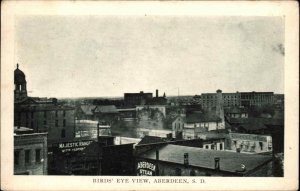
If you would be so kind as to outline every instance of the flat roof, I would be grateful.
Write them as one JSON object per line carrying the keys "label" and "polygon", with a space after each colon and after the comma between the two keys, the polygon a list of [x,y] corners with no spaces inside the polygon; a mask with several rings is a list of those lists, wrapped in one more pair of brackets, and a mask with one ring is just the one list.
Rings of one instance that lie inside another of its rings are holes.
{"label": "flat roof", "polygon": [[[205,168],[214,169],[215,162],[214,158],[219,157],[220,159],[220,170],[223,171],[232,172],[236,173],[237,171],[241,170],[241,165],[245,165],[246,170],[242,173],[244,174],[267,162],[272,160],[271,156],[262,155],[254,154],[248,154],[232,152],[205,149],[194,147],[183,146],[177,145],[168,144],[159,148],[159,160],[162,161],[181,164],[184,165],[184,153],[188,153],[189,157],[189,165],[194,166]],[[157,150],[153,149],[149,151],[138,156],[141,158],[156,160],[156,151]]]}

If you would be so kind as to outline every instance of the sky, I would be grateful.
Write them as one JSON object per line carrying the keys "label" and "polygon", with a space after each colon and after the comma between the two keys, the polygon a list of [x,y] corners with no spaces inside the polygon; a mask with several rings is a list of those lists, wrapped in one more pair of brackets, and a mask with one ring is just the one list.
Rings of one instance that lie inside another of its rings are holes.
{"label": "sky", "polygon": [[157,88],[161,96],[165,92],[167,96],[180,94],[181,95],[193,95],[214,92],[220,88],[223,92],[250,91],[271,91],[277,93],[284,93],[284,19],[280,17],[218,17],[184,16],[146,16],[23,16],[18,18],[15,24],[15,65],[19,62],[19,68],[26,74],[27,86],[30,96],[49,97],[106,97],[122,96],[126,92],[152,92],[154,95]]}

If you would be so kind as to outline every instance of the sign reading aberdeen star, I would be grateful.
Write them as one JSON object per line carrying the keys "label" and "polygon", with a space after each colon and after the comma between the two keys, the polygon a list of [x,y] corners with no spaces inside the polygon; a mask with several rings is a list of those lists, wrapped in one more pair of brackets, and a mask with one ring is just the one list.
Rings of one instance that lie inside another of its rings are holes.
{"label": "sign reading aberdeen star", "polygon": [[137,175],[140,176],[155,176],[155,171],[156,167],[155,164],[153,164],[149,162],[141,161],[142,162],[138,162],[137,165]]}

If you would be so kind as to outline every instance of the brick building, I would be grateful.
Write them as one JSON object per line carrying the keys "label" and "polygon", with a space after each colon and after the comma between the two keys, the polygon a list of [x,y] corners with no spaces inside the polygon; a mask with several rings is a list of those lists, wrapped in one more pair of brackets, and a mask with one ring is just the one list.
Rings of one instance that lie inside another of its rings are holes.
{"label": "brick building", "polygon": [[15,92],[14,96],[14,126],[21,127],[27,127],[33,129],[34,133],[48,132],[48,145],[50,146],[51,143],[72,139],[75,137],[75,120],[74,113],[75,109],[72,107],[60,105],[57,103],[57,99],[53,98],[47,99],[49,98],[29,97],[27,95],[25,74],[17,67],[14,73]]}
{"label": "brick building", "polygon": [[33,133],[33,130],[25,127],[15,127],[14,130],[14,175],[47,175],[47,133]]}
{"label": "brick building", "polygon": [[[272,92],[256,92],[252,91],[254,92],[246,92],[226,93],[222,93],[223,105],[224,107],[239,106],[243,106],[247,107],[252,106],[262,106],[268,104],[274,104],[274,93]],[[216,107],[217,103],[217,97],[218,93],[205,93],[201,94],[201,104],[203,108],[207,109],[211,108]]]}
{"label": "brick building", "polygon": [[[253,154],[246,154],[233,152],[212,150],[171,144],[154,144],[151,146],[147,145],[136,146],[137,152],[135,170],[136,168],[136,175],[141,176],[232,176],[248,176],[252,177],[259,176],[272,176],[272,157],[263,155]],[[146,146],[146,150],[142,148]],[[141,152],[137,151],[141,149]]]}
{"label": "brick building", "polygon": [[131,106],[142,105],[146,104],[147,100],[148,100],[152,99],[153,95],[152,93],[145,93],[142,91],[139,92],[141,93],[125,93],[124,96],[124,105],[127,106]]}

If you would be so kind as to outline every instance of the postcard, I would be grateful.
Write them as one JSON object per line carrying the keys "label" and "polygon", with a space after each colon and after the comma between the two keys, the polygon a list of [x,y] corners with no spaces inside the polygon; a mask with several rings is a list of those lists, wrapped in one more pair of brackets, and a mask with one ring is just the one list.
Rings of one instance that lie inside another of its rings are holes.
{"label": "postcard", "polygon": [[299,11],[297,2],[288,1],[111,1],[3,1],[1,7],[1,189],[6,190],[298,190],[299,96]]}

